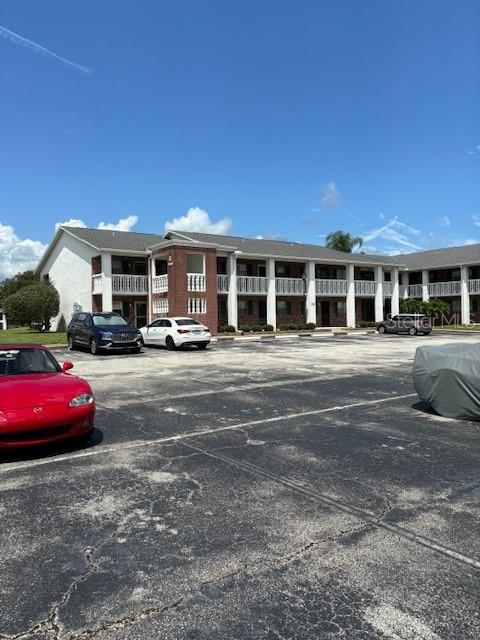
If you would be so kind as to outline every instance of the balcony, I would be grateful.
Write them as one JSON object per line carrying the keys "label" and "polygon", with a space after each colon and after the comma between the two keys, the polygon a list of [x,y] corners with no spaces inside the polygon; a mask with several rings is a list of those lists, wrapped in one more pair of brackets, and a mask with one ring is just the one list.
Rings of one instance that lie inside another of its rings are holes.
{"label": "balcony", "polygon": [[152,277],[152,293],[163,293],[168,291],[168,274],[156,276]]}
{"label": "balcony", "polygon": [[468,290],[470,294],[480,294],[480,279],[473,279],[468,281]]}
{"label": "balcony", "polygon": [[383,296],[386,297],[391,297],[393,293],[393,283],[390,281],[383,281]]}
{"label": "balcony", "polygon": [[228,293],[229,287],[229,276],[220,274],[218,275],[217,276],[217,292],[220,293]]}
{"label": "balcony", "polygon": [[267,278],[263,277],[245,276],[237,276],[237,292],[239,295],[244,294],[257,294],[262,295],[267,294],[268,286],[268,282]]}
{"label": "balcony", "polygon": [[[111,278],[112,288],[112,294],[117,295],[148,295],[148,276],[142,275],[112,274]],[[97,274],[92,276],[92,294],[99,294],[103,293],[103,278],[102,274]]]}
{"label": "balcony", "polygon": [[92,276],[92,294],[101,294],[102,292],[102,274],[97,274]]}
{"label": "balcony", "polygon": [[415,298],[421,298],[423,297],[422,288],[423,290],[423,285],[419,284],[415,284],[413,285],[409,285],[408,288],[408,297]]}
{"label": "balcony", "polygon": [[315,284],[316,296],[346,296],[347,292],[347,281],[338,279],[316,279]]}
{"label": "balcony", "polygon": [[450,282],[429,283],[428,288],[428,293],[430,297],[453,296],[461,296],[461,281],[452,281]]}
{"label": "balcony", "polygon": [[276,293],[279,295],[305,295],[305,289],[304,280],[301,278],[276,278]]}
{"label": "balcony", "polygon": [[187,273],[187,291],[192,292],[202,292],[206,291],[206,282],[204,274],[194,273]]}
{"label": "balcony", "polygon": [[355,280],[355,295],[360,296],[375,296],[375,285],[376,285],[375,281],[359,280]]}

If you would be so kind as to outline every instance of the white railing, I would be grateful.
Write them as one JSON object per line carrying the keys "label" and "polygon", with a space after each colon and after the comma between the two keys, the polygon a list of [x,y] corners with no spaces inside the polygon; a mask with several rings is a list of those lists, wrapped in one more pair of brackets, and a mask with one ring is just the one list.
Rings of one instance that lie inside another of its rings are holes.
{"label": "white railing", "polygon": [[453,282],[448,282],[430,283],[428,286],[428,290],[429,296],[433,297],[446,296],[456,296],[461,295],[461,281],[451,281]]}
{"label": "white railing", "polygon": [[276,293],[282,295],[304,295],[305,293],[304,281],[300,278],[276,278]]}
{"label": "white railing", "polygon": [[413,285],[409,285],[408,288],[408,296],[412,298],[416,298],[417,297],[422,298],[423,296],[423,285],[419,284],[415,284]]}
{"label": "white railing", "polygon": [[154,299],[153,302],[153,313],[156,315],[164,315],[168,314],[169,307],[167,298],[161,298],[159,299]]}
{"label": "white railing", "polygon": [[92,276],[92,293],[94,294],[98,294],[102,293],[102,274],[97,274]]}
{"label": "white railing", "polygon": [[148,280],[147,276],[141,275],[122,275],[114,274],[112,277],[112,293],[129,294],[148,294]]}
{"label": "white railing", "polygon": [[244,276],[237,276],[237,294],[267,294],[268,284],[267,278],[262,277]]}
{"label": "white railing", "polygon": [[383,281],[383,296],[392,296],[393,290],[393,283],[390,281]]}
{"label": "white railing", "polygon": [[347,293],[347,281],[338,279],[316,279],[315,283],[316,295],[320,296],[322,295],[329,296],[345,296]]}
{"label": "white railing", "polygon": [[152,293],[162,293],[168,291],[168,274],[161,275],[152,277]]}
{"label": "white railing", "polygon": [[228,293],[229,287],[229,276],[227,275],[219,275],[221,274],[217,275],[217,292],[220,293]]}
{"label": "white railing", "polygon": [[206,290],[205,274],[187,273],[187,291],[202,292]]}
{"label": "white railing", "polygon": [[480,294],[480,279],[473,279],[468,281],[468,289],[469,293],[478,294]]}
{"label": "white railing", "polygon": [[355,294],[362,296],[375,296],[375,281],[357,280],[355,282]]}
{"label": "white railing", "polygon": [[187,309],[189,314],[205,314],[207,311],[207,302],[205,298],[189,298],[187,302]]}

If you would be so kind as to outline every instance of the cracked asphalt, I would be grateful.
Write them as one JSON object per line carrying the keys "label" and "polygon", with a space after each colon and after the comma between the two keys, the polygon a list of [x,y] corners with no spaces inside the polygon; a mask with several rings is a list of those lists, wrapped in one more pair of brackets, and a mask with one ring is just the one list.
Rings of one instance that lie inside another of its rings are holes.
{"label": "cracked asphalt", "polygon": [[207,352],[146,349],[139,355],[92,356],[82,352],[55,351],[59,360],[72,359],[76,373],[92,382],[98,405],[95,436],[83,449],[68,446],[0,455],[0,639],[44,640],[229,639],[295,640],[310,639],[478,640],[480,633],[479,593],[480,579],[480,423],[442,418],[417,401],[410,377],[415,348],[423,343],[476,342],[475,336],[399,336],[353,335],[211,345]]}

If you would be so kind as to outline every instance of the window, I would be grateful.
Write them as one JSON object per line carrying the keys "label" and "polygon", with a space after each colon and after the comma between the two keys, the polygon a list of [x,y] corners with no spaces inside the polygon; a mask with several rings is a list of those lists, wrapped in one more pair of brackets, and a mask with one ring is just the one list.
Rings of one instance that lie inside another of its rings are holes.
{"label": "window", "polygon": [[205,298],[189,298],[187,302],[187,309],[189,314],[205,314],[207,311],[207,302]]}
{"label": "window", "polygon": [[344,315],[346,312],[346,303],[343,301],[335,301],[333,304],[333,310],[335,315]]}
{"label": "window", "polygon": [[205,258],[204,254],[194,253],[196,254],[187,254],[187,273],[204,274],[204,266]]}
{"label": "window", "polygon": [[238,300],[237,307],[239,317],[240,316],[253,315],[253,301],[251,300]]}
{"label": "window", "polygon": [[219,302],[219,311],[221,315],[227,315],[228,311],[227,306],[227,300],[223,299],[220,299]]}
{"label": "window", "polygon": [[292,305],[291,301],[278,300],[276,303],[276,308],[277,314],[282,315],[291,315],[292,313]]}
{"label": "window", "polygon": [[155,275],[158,276],[167,274],[168,269],[167,266],[167,261],[164,259],[155,259]]}
{"label": "window", "polygon": [[166,319],[163,319],[159,321],[159,326],[165,328],[170,328],[172,325],[170,320]]}
{"label": "window", "polygon": [[305,305],[305,301],[301,301],[300,304],[300,313],[301,315],[305,315],[306,308]]}
{"label": "window", "polygon": [[133,263],[133,271],[134,275],[146,275],[147,273],[147,266],[146,262],[142,261],[142,262],[138,261]]}
{"label": "window", "polygon": [[154,299],[153,302],[153,313],[156,314],[164,314],[168,313],[169,308],[168,305],[168,299],[164,298],[159,298],[161,299]]}
{"label": "window", "polygon": [[247,264],[238,262],[237,265],[237,274],[240,276],[246,276],[247,274]]}
{"label": "window", "polygon": [[385,282],[391,282],[391,272],[389,271],[384,271],[384,276],[383,278]]}
{"label": "window", "polygon": [[265,264],[261,264],[259,265],[258,266],[258,276],[261,277],[266,277],[266,266]]}
{"label": "window", "polygon": [[181,318],[176,320],[176,324],[179,326],[199,325],[200,325],[200,323],[190,318]]}

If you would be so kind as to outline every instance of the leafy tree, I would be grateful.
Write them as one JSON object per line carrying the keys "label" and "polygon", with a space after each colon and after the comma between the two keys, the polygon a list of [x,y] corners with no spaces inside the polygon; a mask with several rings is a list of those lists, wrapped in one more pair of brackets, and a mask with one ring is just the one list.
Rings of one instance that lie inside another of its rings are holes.
{"label": "leafy tree", "polygon": [[57,290],[50,284],[42,282],[37,283],[26,286],[6,298],[2,304],[9,323],[19,325],[34,325],[46,330],[50,330],[50,319],[59,313],[59,296]]}
{"label": "leafy tree", "polygon": [[326,235],[326,246],[332,249],[348,253],[351,253],[355,247],[361,247],[363,243],[363,239],[360,237],[351,235],[350,233],[339,230]]}
{"label": "leafy tree", "polygon": [[34,271],[30,270],[15,275],[11,278],[6,279],[2,282],[0,282],[0,303],[3,303],[4,299],[20,290],[22,288],[39,281],[41,277]]}
{"label": "leafy tree", "polygon": [[421,300],[413,298],[408,298],[400,300],[400,312],[403,313],[420,313],[418,314],[424,313],[424,304]]}
{"label": "leafy tree", "polygon": [[451,312],[451,305],[439,299],[433,298],[426,302],[413,298],[408,298],[400,301],[400,313],[415,313],[424,314],[435,319],[439,318],[443,316],[448,316]]}

